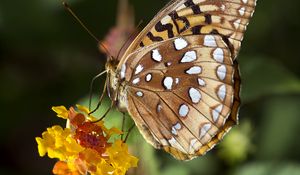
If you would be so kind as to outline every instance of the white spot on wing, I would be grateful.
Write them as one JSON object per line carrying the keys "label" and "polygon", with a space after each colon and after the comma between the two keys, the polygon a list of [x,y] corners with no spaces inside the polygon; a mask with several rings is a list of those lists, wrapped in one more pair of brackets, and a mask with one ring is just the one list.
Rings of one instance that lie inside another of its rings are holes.
{"label": "white spot on wing", "polygon": [[140,78],[136,78],[131,82],[134,84],[136,84],[140,82]]}
{"label": "white spot on wing", "polygon": [[239,12],[242,17],[245,13],[245,7],[243,7],[239,9]]}
{"label": "white spot on wing", "polygon": [[171,129],[172,134],[177,135],[177,131],[181,129],[181,127],[182,127],[180,123],[176,123],[173,127],[172,125],[172,131]]}
{"label": "white spot on wing", "polygon": [[238,19],[233,23],[235,28],[238,29],[240,25],[241,21],[241,19]]}
{"label": "white spot on wing", "polygon": [[150,73],[146,75],[146,81],[148,82],[152,80],[152,73],[151,75]]}
{"label": "white spot on wing", "polygon": [[221,9],[223,12],[225,9],[226,8],[224,4],[222,4]]}
{"label": "white spot on wing", "polygon": [[213,117],[213,121],[216,122],[219,118],[221,112],[223,108],[223,105],[220,105],[216,107],[212,112]]}
{"label": "white spot on wing", "polygon": [[169,141],[168,139],[168,141],[172,147],[173,147],[179,150],[184,153],[186,153],[186,152],[182,146],[181,147],[180,142],[179,144],[173,136]]}
{"label": "white spot on wing", "polygon": [[186,52],[181,60],[181,63],[191,62],[196,60],[197,59],[196,52],[197,51],[189,51],[187,52]]}
{"label": "white spot on wing", "polygon": [[153,50],[152,51],[152,59],[158,62],[161,62],[162,61],[162,57],[158,50],[159,49],[155,49]]}
{"label": "white spot on wing", "polygon": [[199,150],[201,146],[200,142],[196,139],[192,139],[190,142],[189,149],[189,154],[194,154],[196,150],[197,152]]}
{"label": "white spot on wing", "polygon": [[179,78],[175,78],[175,83],[178,84],[179,82]]}
{"label": "white spot on wing", "polygon": [[218,67],[217,70],[217,74],[220,80],[224,80],[226,76],[226,71],[227,73],[226,66],[224,65],[222,65]]}
{"label": "white spot on wing", "polygon": [[189,95],[192,101],[192,102],[196,104],[200,102],[201,98],[201,94],[200,93],[197,89],[193,88],[190,88],[189,91]]}
{"label": "white spot on wing", "polygon": [[204,80],[200,78],[198,78],[198,84],[201,86],[205,86],[206,84]]}
{"label": "white spot on wing", "polygon": [[189,109],[187,105],[183,104],[182,104],[179,109],[179,115],[182,117],[186,117],[189,111]]}
{"label": "white spot on wing", "polygon": [[144,96],[142,95],[144,94],[140,91],[136,92],[136,95],[140,97]]}
{"label": "white spot on wing", "polygon": [[168,67],[172,65],[172,63],[171,62],[167,62],[167,65]]}
{"label": "white spot on wing", "polygon": [[205,35],[204,40],[204,45],[210,47],[217,47],[217,44],[215,39],[214,36],[210,35]]}
{"label": "white spot on wing", "polygon": [[124,64],[122,64],[121,68],[121,72],[120,73],[121,79],[125,78],[126,68],[125,62]]}
{"label": "white spot on wing", "polygon": [[135,72],[135,76],[136,75],[142,71],[143,70],[143,66],[139,64],[136,68]]}
{"label": "white spot on wing", "polygon": [[245,5],[248,1],[249,0],[242,0],[242,1]]}
{"label": "white spot on wing", "polygon": [[218,97],[223,101],[225,99],[226,95],[226,85],[224,84],[220,86],[218,92]]}
{"label": "white spot on wing", "polygon": [[170,20],[172,20],[170,16],[166,15],[168,16],[166,16],[163,18],[162,18],[161,22],[163,25],[168,24]]}
{"label": "white spot on wing", "polygon": [[209,123],[205,124],[204,124],[201,129],[200,132],[200,137],[201,139],[204,135],[205,137],[205,135],[211,127],[211,124]]}
{"label": "white spot on wing", "polygon": [[173,78],[171,77],[165,77],[163,81],[164,88],[165,87],[167,90],[171,90],[172,88],[173,82]]}
{"label": "white spot on wing", "polygon": [[188,44],[187,41],[182,38],[177,38],[176,40],[175,38],[174,45],[176,49],[176,50],[180,50],[185,48],[185,46],[186,48]]}
{"label": "white spot on wing", "polygon": [[162,107],[159,103],[157,106],[157,112],[160,112],[162,108]]}
{"label": "white spot on wing", "polygon": [[214,50],[213,54],[213,58],[218,62],[223,63],[224,59],[224,53],[222,49],[220,48],[218,48]]}
{"label": "white spot on wing", "polygon": [[194,66],[192,67],[186,71],[186,73],[191,74],[199,74],[203,71],[202,70],[200,66]]}
{"label": "white spot on wing", "polygon": [[176,128],[174,129],[180,130],[182,126],[180,125],[182,124],[178,123],[174,126]]}
{"label": "white spot on wing", "polygon": [[190,142],[190,149],[193,149],[193,147],[197,141],[197,139],[192,139]]}
{"label": "white spot on wing", "polygon": [[165,146],[169,145],[168,141],[165,139],[160,139],[159,143],[160,142],[163,146]]}

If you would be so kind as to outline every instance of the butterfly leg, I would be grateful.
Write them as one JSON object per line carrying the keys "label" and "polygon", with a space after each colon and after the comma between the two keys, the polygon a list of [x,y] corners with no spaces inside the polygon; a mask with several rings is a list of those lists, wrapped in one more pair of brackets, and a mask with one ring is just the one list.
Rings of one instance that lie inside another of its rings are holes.
{"label": "butterfly leg", "polygon": [[[91,82],[90,86],[89,99],[89,109],[90,111],[92,98],[93,94],[92,96],[92,91],[95,80],[105,73],[107,72],[105,71],[102,72],[94,77]],[[89,115],[93,113],[97,110],[98,110],[103,100],[104,96],[106,92],[106,83],[107,83],[105,80],[104,88],[101,95],[99,100],[95,109],[92,110],[89,114]]]}
{"label": "butterfly leg", "polygon": [[[105,89],[106,85],[106,82],[104,88],[104,89],[97,104],[96,108],[92,110],[89,114],[89,115],[93,113],[98,110],[100,106],[102,103],[104,96],[104,95],[106,91],[106,87]],[[91,100],[91,97],[90,98]]]}
{"label": "butterfly leg", "polygon": [[121,136],[121,140],[123,140],[124,131],[125,123],[125,113],[122,113],[122,123],[121,130],[123,134]]}
{"label": "butterfly leg", "polygon": [[107,115],[113,107],[114,105],[114,103],[111,104],[111,105],[103,115],[100,119],[93,121],[93,123],[96,123],[103,120]]}
{"label": "butterfly leg", "polygon": [[135,126],[135,124],[133,124],[129,129],[126,136],[124,140],[124,142],[125,144],[131,132]]}

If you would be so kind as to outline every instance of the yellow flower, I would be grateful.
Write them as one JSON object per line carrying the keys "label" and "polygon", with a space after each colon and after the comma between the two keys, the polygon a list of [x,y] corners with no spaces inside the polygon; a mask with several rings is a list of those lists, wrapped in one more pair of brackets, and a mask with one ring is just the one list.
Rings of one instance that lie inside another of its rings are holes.
{"label": "yellow flower", "polygon": [[111,164],[115,169],[116,174],[125,174],[127,170],[131,167],[137,167],[137,165],[138,159],[135,157],[129,154],[128,150],[128,146],[120,140],[118,140],[114,142],[112,146],[107,149],[107,153],[109,156],[109,161]]}
{"label": "yellow flower", "polygon": [[55,106],[51,108],[53,109],[52,110],[57,113],[57,116],[61,118],[66,119],[68,118],[68,115],[69,111],[63,106]]}
{"label": "yellow flower", "polygon": [[77,104],[76,106],[78,110],[84,113],[85,114],[89,114],[90,112],[88,108],[84,106]]}
{"label": "yellow flower", "polygon": [[38,149],[40,156],[45,156],[47,153],[49,158],[56,158],[59,160],[55,165],[53,169],[53,173],[59,175],[83,175],[87,174],[96,175],[125,175],[125,174],[129,168],[137,166],[137,158],[129,154],[127,145],[121,140],[117,140],[114,142],[108,142],[108,141],[113,133],[119,135],[123,133],[118,129],[114,127],[109,129],[106,128],[103,121],[95,122],[96,118],[93,116],[88,115],[89,111],[86,107],[77,105],[78,112],[72,107],[68,110],[63,106],[53,107],[52,110],[56,112],[58,117],[66,119],[69,127],[63,128],[57,125],[47,129],[47,131],[43,132],[41,137],[35,137],[38,144]]}
{"label": "yellow flower", "polygon": [[68,157],[77,155],[78,153],[84,149],[72,138],[70,129],[66,128],[64,129],[61,127],[57,125],[47,129],[47,131],[43,132],[42,137],[36,137],[36,140],[38,144],[38,149],[40,156],[44,156],[47,152],[50,158],[57,158],[60,160],[67,160]]}

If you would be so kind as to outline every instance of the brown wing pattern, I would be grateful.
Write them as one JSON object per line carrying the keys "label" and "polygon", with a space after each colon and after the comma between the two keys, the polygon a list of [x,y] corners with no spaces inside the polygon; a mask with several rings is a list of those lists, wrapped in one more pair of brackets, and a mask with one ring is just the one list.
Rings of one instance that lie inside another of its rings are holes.
{"label": "brown wing pattern", "polygon": [[139,50],[131,55],[122,63],[125,68],[121,73],[125,74],[126,90],[128,99],[128,110],[136,124],[146,139],[157,148],[163,148],[177,158],[184,160],[203,154],[214,146],[210,143],[218,138],[220,133],[225,132],[224,127],[229,116],[233,105],[234,91],[233,87],[234,85],[233,75],[235,70],[229,49],[219,35],[192,35],[190,36],[173,38],[144,48],[142,52]]}
{"label": "brown wing pattern", "polygon": [[136,39],[126,53],[131,53],[137,48],[146,46],[178,36],[206,34],[219,34],[226,43],[231,51],[233,59],[235,59],[240,48],[244,33],[251,17],[252,17],[256,3],[256,0],[174,0],[165,7],[145,28]]}
{"label": "brown wing pattern", "polygon": [[122,85],[122,92],[127,98],[127,109],[144,137],[150,143],[157,148],[162,148],[178,159],[187,160],[204,154],[220,141],[229,129],[239,121],[237,116],[240,102],[239,94],[240,90],[240,81],[238,65],[235,59],[239,51],[245,30],[254,11],[256,0],[173,0],[162,9],[136,38],[126,51],[117,68],[117,76]]}

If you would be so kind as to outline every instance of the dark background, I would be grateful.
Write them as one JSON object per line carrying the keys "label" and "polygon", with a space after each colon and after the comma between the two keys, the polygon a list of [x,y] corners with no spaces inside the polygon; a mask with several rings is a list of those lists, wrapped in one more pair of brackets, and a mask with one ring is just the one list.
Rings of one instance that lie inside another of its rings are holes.
{"label": "dark background", "polygon": [[[51,174],[51,170],[55,161],[38,155],[35,137],[40,135],[46,128],[56,124],[64,125],[63,121],[55,117],[54,113],[50,110],[52,105],[62,105],[69,106],[86,99],[91,78],[104,69],[105,56],[98,51],[97,44],[75,21],[64,9],[59,0],[34,0],[22,1],[0,0],[0,107],[1,111],[0,138],[0,174]],[[139,156],[141,164],[135,174],[159,174],[168,175],[174,174],[185,175],[203,174],[208,175],[212,174],[263,175],[287,175],[300,174],[300,144],[299,140],[300,126],[300,63],[299,59],[300,1],[290,0],[258,0],[257,9],[246,33],[239,57],[243,85],[242,98],[243,102],[240,113],[240,125],[234,128],[221,144],[205,156],[189,162],[182,162],[176,161],[167,154],[160,151],[154,151],[145,144],[146,153]],[[110,28],[115,25],[117,6],[117,0],[70,0],[69,3],[76,12],[88,25],[91,30],[100,38],[104,38]],[[131,0],[130,3],[135,7],[136,21],[144,20],[143,26],[166,4],[168,0]],[[132,142],[132,150],[138,149],[133,144],[144,143],[136,130]],[[100,80],[96,87],[100,87],[102,83]],[[146,167],[142,162],[147,162]]]}

